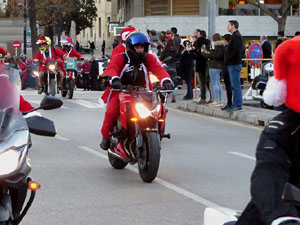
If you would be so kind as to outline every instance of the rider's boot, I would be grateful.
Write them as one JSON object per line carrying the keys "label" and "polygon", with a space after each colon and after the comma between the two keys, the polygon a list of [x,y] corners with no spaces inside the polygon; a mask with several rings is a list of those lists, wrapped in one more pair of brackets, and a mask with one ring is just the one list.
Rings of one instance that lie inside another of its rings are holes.
{"label": "rider's boot", "polygon": [[104,150],[108,150],[108,149],[110,146],[110,139],[103,138],[100,144],[100,148],[102,148]]}
{"label": "rider's boot", "polygon": [[41,93],[45,90],[44,89],[41,85],[40,88],[38,90],[38,94],[43,94]]}

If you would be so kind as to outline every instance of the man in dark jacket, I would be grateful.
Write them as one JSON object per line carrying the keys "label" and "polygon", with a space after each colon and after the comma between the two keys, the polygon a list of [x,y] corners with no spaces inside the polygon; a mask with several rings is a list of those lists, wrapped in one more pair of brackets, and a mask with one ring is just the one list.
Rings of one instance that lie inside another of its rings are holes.
{"label": "man in dark jacket", "polygon": [[[263,51],[263,59],[271,59],[272,57],[272,48],[270,42],[269,42],[267,37],[266,35],[262,35],[260,38],[262,51]],[[262,64],[262,69],[264,69],[264,66],[268,63],[270,63],[270,61],[263,61]],[[264,71],[263,72],[264,74]]]}
{"label": "man in dark jacket", "polygon": [[208,83],[208,73],[207,64],[206,66],[207,59],[201,55],[201,49],[209,50],[210,42],[211,41],[206,38],[206,32],[203,30],[196,29],[194,33],[197,38],[197,39],[194,44],[194,46],[195,50],[194,50],[196,62],[196,70],[198,83],[200,79],[201,98],[198,104],[206,104],[206,86]]}
{"label": "man in dark jacket", "polygon": [[236,20],[232,20],[228,22],[227,30],[232,34],[232,36],[230,42],[229,42],[225,52],[224,59],[224,63],[229,66],[228,67],[228,71],[230,76],[231,85],[233,89],[233,103],[231,108],[227,109],[225,110],[229,112],[237,111],[241,111],[242,109],[242,92],[240,78],[240,74],[242,66],[242,54],[244,50],[244,47],[242,37],[238,29],[239,25],[237,21]]}

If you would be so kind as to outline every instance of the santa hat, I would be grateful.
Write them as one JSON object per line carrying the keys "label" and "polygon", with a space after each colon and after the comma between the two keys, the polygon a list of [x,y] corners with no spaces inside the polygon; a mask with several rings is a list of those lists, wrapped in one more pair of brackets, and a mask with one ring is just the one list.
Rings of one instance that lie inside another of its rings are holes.
{"label": "santa hat", "polygon": [[131,33],[136,31],[136,28],[134,27],[128,27],[124,29],[123,29],[120,35],[120,37],[121,43],[125,43],[126,40],[129,35],[130,33],[131,35]]}
{"label": "santa hat", "polygon": [[293,38],[285,41],[277,47],[274,57],[274,77],[270,78],[267,84],[266,89],[263,94],[264,102],[269,105],[278,106],[282,104],[286,104],[290,108],[296,112],[300,113],[300,49],[300,35]]}
{"label": "santa hat", "polygon": [[64,45],[69,45],[73,47],[73,42],[71,37],[66,37],[65,39],[60,42]]}
{"label": "santa hat", "polygon": [[48,42],[45,36],[40,36],[37,41],[36,44],[48,44]]}

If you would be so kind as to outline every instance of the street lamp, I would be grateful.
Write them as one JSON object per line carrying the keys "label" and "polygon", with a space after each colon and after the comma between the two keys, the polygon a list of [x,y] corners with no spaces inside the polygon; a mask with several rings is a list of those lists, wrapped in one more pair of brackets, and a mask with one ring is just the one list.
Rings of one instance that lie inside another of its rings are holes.
{"label": "street lamp", "polygon": [[26,9],[26,0],[24,0],[24,34],[23,32],[24,38],[23,36],[24,40],[24,47],[23,52],[26,56],[27,51],[26,50],[26,41],[27,43],[26,36],[26,29],[27,31],[26,24],[26,20],[27,16]]}

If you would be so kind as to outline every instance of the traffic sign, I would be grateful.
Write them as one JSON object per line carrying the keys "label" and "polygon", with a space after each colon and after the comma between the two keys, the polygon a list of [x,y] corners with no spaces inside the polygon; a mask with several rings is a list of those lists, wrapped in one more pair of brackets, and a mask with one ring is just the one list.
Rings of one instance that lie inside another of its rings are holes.
{"label": "traffic sign", "polygon": [[21,43],[20,42],[16,40],[16,41],[13,42],[13,48],[16,49],[20,49],[21,47]]}
{"label": "traffic sign", "polygon": [[249,62],[254,66],[259,66],[261,63],[261,61],[256,59],[262,59],[263,57],[263,52],[261,47],[259,43],[255,42],[253,42],[249,47],[248,54],[248,58],[250,59],[254,59]]}

